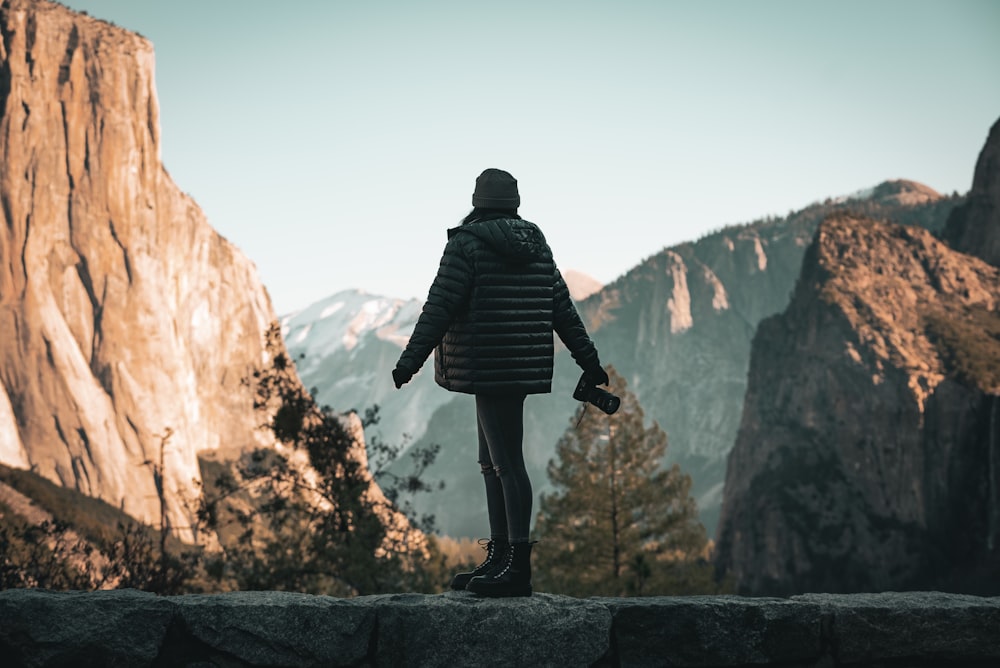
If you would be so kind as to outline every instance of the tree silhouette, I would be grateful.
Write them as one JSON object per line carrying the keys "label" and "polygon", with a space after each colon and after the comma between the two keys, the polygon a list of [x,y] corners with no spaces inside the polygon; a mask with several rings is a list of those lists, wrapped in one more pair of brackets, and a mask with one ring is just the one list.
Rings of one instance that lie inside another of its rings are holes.
{"label": "tree silhouette", "polygon": [[577,596],[605,595],[609,596],[665,594],[715,591],[711,568],[704,556],[707,540],[704,527],[698,522],[695,502],[690,495],[691,479],[675,465],[665,469],[660,466],[667,449],[667,435],[655,422],[646,428],[642,408],[620,375],[609,366],[610,390],[622,399],[620,410],[611,417],[583,403],[557,446],[557,458],[549,462],[547,473],[556,491],[542,496],[535,534],[541,543],[536,551],[536,584],[549,591]]}
{"label": "tree silhouette", "polygon": [[[433,542],[399,511],[395,490],[386,495],[374,482],[360,434],[351,430],[343,417],[317,404],[299,381],[293,364],[281,346],[280,330],[275,322],[265,336],[270,364],[254,372],[248,380],[255,390],[255,407],[273,416],[265,427],[275,435],[279,447],[258,449],[244,456],[235,471],[224,471],[207,487],[198,515],[204,527],[219,533],[223,551],[208,559],[208,572],[238,589],[274,589],[347,596],[436,587],[443,578],[432,568],[440,562]],[[409,492],[425,490],[418,473],[403,480]],[[425,466],[433,461],[433,453],[416,459]],[[377,418],[377,409],[366,414],[368,420]]]}
{"label": "tree silhouette", "polygon": [[[196,545],[185,546],[172,537],[165,510],[164,451],[173,432],[168,428],[160,438],[159,456],[142,463],[151,467],[161,505],[159,527],[150,527],[123,516],[114,526],[89,518],[93,503],[79,510],[58,487],[24,472],[9,472],[6,477],[29,485],[48,500],[54,515],[68,518],[35,524],[20,518],[0,503],[0,588],[39,587],[54,589],[86,589],[128,587],[172,595],[191,591],[282,590],[345,596],[401,591],[440,591],[448,580],[435,539],[420,529],[431,530],[433,517],[420,522],[407,516],[409,495],[432,489],[421,477],[436,455],[436,446],[410,451],[413,467],[408,474],[385,474],[387,466],[399,456],[402,448],[373,439],[363,447],[363,426],[378,422],[377,406],[355,419],[318,405],[301,384],[281,341],[280,328],[274,322],[265,335],[268,362],[245,379],[253,387],[255,408],[270,416],[262,428],[272,433],[277,444],[248,451],[236,462],[203,459],[202,493],[192,508]],[[87,526],[87,539],[77,536],[73,526]]]}

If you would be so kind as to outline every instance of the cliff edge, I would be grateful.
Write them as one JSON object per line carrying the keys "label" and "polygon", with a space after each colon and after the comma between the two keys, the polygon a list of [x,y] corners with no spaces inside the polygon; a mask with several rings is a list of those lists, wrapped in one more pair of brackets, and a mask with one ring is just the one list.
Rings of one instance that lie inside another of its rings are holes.
{"label": "cliff edge", "polygon": [[946,224],[944,239],[955,249],[978,257],[995,266],[1000,266],[1000,118],[990,129],[986,142],[977,160],[973,178],[973,183],[966,202],[951,213]]}
{"label": "cliff edge", "polygon": [[0,6],[0,270],[0,463],[31,469],[53,481],[107,501],[147,523],[160,524],[160,493],[165,497],[167,521],[179,533],[189,524],[187,504],[198,495],[198,452],[238,453],[256,444],[255,429],[264,420],[254,412],[252,393],[241,380],[264,361],[263,333],[276,316],[252,263],[210,227],[196,203],[176,186],[161,163],[159,118],[152,45],[140,36],[45,0],[5,0]]}
{"label": "cliff edge", "polygon": [[763,321],[754,338],[746,398],[739,433],[729,459],[718,541],[718,567],[733,574],[742,593],[785,595],[807,591],[846,592],[928,588],[996,594],[1000,538],[1000,270],[979,259],[953,250],[924,230],[844,214],[825,220],[807,251],[795,293],[786,312]]}

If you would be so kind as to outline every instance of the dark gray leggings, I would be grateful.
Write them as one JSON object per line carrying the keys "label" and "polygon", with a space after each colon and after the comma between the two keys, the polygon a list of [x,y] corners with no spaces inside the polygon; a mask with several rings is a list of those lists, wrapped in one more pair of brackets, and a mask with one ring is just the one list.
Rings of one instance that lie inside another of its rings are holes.
{"label": "dark gray leggings", "polygon": [[524,395],[508,396],[476,395],[476,402],[479,448],[479,461],[485,481],[491,539],[505,538],[512,542],[527,542],[529,537],[532,503],[532,489],[525,466],[522,449],[523,435],[523,413]]}

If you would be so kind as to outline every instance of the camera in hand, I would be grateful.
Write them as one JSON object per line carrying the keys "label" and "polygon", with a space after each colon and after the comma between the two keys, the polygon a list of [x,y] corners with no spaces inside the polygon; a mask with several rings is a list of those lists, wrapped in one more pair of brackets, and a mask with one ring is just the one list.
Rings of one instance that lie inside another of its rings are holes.
{"label": "camera in hand", "polygon": [[573,394],[573,398],[579,401],[588,402],[609,415],[614,414],[619,408],[621,402],[620,398],[607,391],[597,387],[596,381],[585,372],[580,379]]}

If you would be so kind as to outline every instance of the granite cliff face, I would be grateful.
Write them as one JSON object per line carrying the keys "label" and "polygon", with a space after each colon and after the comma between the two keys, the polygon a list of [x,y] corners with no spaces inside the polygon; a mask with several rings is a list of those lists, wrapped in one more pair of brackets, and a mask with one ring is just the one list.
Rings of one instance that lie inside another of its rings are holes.
{"label": "granite cliff face", "polygon": [[995,266],[1000,266],[1000,119],[991,128],[985,145],[977,161],[972,185],[967,202],[955,210],[949,218],[944,236],[945,240],[955,249],[978,257]]}
{"label": "granite cliff face", "polygon": [[170,525],[179,530],[188,525],[185,501],[195,498],[199,451],[232,455],[254,444],[261,416],[254,414],[251,392],[240,380],[264,360],[263,333],[275,316],[252,263],[210,227],[195,202],[179,190],[162,165],[152,44],[137,35],[46,1],[7,0],[0,4],[0,295],[0,462],[33,470],[50,479],[106,501],[147,522],[159,524],[160,510],[153,464],[163,461],[163,485]]}
{"label": "granite cliff face", "polygon": [[792,302],[782,314],[763,320],[754,339],[746,398],[737,440],[729,458],[718,538],[718,567],[735,575],[740,592],[757,594],[811,591],[862,591],[941,587],[976,591],[997,590],[1000,537],[1000,269],[951,249],[927,231],[849,215],[832,216],[821,225],[805,257]]}

